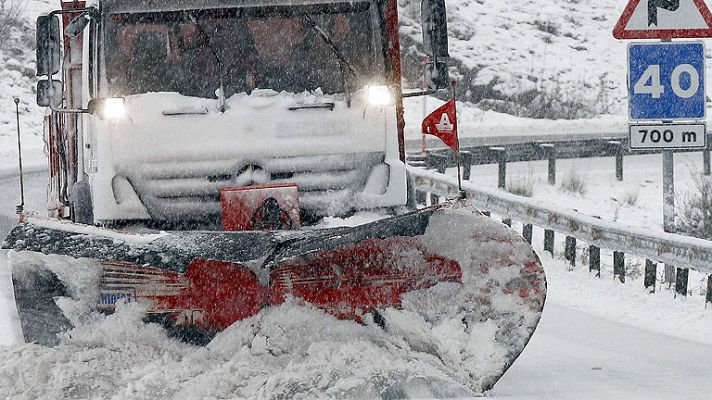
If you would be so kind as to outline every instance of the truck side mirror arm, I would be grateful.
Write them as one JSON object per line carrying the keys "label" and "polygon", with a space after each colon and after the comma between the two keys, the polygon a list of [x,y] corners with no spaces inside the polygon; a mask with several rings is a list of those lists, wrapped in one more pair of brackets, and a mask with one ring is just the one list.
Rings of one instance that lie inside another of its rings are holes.
{"label": "truck side mirror arm", "polygon": [[65,36],[72,38],[79,36],[84,30],[91,20],[91,18],[97,15],[99,13],[94,9],[88,9],[88,10],[79,15],[72,19],[65,29],[64,32]]}

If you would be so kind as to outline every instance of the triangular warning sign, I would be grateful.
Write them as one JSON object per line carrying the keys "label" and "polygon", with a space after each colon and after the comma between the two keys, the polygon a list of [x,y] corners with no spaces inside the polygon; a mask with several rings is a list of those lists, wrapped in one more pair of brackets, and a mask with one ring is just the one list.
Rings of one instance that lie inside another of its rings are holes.
{"label": "triangular warning sign", "polygon": [[662,39],[685,38],[701,38],[712,37],[712,14],[703,0],[630,0],[613,31],[613,36],[618,39]]}

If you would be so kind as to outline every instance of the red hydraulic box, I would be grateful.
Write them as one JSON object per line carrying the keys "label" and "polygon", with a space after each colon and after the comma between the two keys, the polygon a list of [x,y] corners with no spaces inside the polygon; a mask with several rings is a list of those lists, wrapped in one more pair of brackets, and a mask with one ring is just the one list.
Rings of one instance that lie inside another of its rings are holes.
{"label": "red hydraulic box", "polygon": [[301,226],[298,187],[296,184],[281,184],[275,185],[221,188],[220,196],[222,215],[222,228],[226,231],[269,230],[284,230],[299,229]]}

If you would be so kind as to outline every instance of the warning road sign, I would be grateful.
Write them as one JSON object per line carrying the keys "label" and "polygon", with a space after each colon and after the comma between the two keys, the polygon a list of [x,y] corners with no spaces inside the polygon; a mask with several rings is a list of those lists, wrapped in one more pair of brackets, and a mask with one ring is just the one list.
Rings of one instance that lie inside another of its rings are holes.
{"label": "warning road sign", "polygon": [[613,36],[618,39],[661,39],[684,38],[699,38],[712,37],[712,14],[703,0],[630,0],[613,32]]}

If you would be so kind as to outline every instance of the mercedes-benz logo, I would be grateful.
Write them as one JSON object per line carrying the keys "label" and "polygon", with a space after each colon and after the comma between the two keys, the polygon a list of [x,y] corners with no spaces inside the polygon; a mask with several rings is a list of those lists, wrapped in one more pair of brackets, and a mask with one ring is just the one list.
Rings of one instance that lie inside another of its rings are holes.
{"label": "mercedes-benz logo", "polygon": [[265,171],[261,166],[254,164],[247,164],[240,168],[233,178],[233,183],[237,186],[249,186],[267,184],[270,180],[270,174]]}

